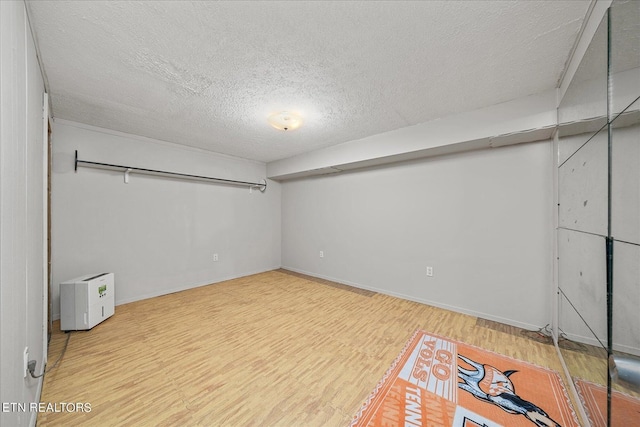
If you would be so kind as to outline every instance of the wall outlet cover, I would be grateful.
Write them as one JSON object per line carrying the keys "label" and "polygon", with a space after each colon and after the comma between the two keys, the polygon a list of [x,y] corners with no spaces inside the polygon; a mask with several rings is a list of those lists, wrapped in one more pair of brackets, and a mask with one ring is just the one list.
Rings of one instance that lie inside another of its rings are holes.
{"label": "wall outlet cover", "polygon": [[23,354],[23,378],[25,378],[27,377],[27,373],[29,358],[29,354],[28,347],[25,347]]}

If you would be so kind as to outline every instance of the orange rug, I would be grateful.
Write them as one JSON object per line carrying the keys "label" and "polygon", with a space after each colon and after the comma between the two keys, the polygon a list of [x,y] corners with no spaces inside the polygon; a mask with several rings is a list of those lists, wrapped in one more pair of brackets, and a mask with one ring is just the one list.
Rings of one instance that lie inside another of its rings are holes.
{"label": "orange rug", "polygon": [[[607,427],[607,389],[605,387],[579,379],[574,380],[576,386],[590,420],[592,427]],[[640,426],[640,400],[622,393],[614,390],[612,393],[611,414],[611,426]]]}
{"label": "orange rug", "polygon": [[579,424],[559,375],[555,372],[443,337],[417,330],[352,421],[352,426],[416,427],[422,426],[489,427],[505,426],[512,427],[554,426],[578,427]]}

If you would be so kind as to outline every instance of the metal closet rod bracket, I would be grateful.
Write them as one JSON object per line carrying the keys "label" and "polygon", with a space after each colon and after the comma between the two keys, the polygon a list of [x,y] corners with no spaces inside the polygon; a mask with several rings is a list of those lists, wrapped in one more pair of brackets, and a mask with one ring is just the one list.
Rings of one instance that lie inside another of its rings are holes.
{"label": "metal closet rod bracket", "polygon": [[258,189],[262,192],[266,191],[267,182],[264,178],[259,183],[254,182],[242,181],[220,178],[174,172],[134,167],[131,166],[119,165],[81,160],[78,157],[78,152],[76,149],[75,154],[75,164],[74,169],[77,173],[78,167],[84,167],[107,170],[118,171],[123,172],[125,177],[125,183],[128,182],[129,175],[133,173],[156,176],[177,178],[182,179],[215,183],[230,185],[244,186],[253,189]]}

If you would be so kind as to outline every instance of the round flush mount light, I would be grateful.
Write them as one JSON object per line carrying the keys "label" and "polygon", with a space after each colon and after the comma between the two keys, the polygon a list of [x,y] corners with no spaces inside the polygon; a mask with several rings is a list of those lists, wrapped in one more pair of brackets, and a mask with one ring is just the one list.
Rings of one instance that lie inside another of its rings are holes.
{"label": "round flush mount light", "polygon": [[276,129],[286,131],[290,130],[294,130],[300,127],[302,123],[302,119],[300,115],[290,112],[284,111],[273,114],[268,117],[268,123]]}

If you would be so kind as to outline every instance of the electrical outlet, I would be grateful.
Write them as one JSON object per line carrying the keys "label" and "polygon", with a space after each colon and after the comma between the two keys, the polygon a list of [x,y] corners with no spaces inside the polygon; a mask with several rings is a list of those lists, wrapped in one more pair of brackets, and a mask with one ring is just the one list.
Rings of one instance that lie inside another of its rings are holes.
{"label": "electrical outlet", "polygon": [[428,277],[432,277],[433,275],[433,267],[429,266],[427,266],[426,269],[426,273]]}
{"label": "electrical outlet", "polygon": [[320,258],[323,258],[324,256],[324,251],[320,251],[319,254]]}
{"label": "electrical outlet", "polygon": [[35,360],[30,360],[28,363],[28,370],[32,376],[35,376],[35,371],[37,363],[37,361]]}
{"label": "electrical outlet", "polygon": [[214,253],[213,256],[213,261],[215,262],[219,261],[219,258],[217,253]]}
{"label": "electrical outlet", "polygon": [[23,378],[26,378],[27,376],[28,370],[29,354],[28,347],[25,347],[23,353]]}

